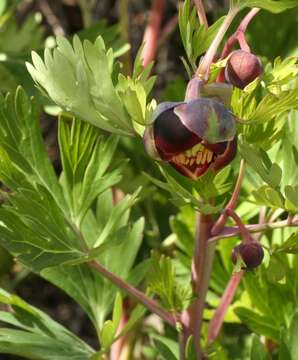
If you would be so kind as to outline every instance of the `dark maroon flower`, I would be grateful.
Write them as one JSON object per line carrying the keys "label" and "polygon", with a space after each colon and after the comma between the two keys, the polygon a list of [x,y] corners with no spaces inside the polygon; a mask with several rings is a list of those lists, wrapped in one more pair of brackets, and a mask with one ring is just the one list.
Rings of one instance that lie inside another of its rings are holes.
{"label": "dark maroon flower", "polygon": [[144,141],[145,147],[149,155],[156,159],[169,162],[172,166],[182,174],[194,179],[205,173],[208,169],[219,170],[230,162],[235,157],[237,144],[236,139],[236,132],[235,119],[229,110],[220,102],[212,99],[204,98],[200,98],[192,101],[174,103],[166,102],[159,105],[156,110],[153,119],[153,123],[146,130],[144,134]]}
{"label": "dark maroon flower", "polygon": [[244,88],[262,74],[263,70],[262,65],[260,61],[255,55],[243,50],[237,50],[232,52],[227,62],[225,69],[225,77],[228,82],[237,87],[242,89]]}
{"label": "dark maroon flower", "polygon": [[244,243],[238,244],[240,245],[235,246],[232,252],[231,257],[233,263],[236,264],[237,262],[238,257],[240,257],[241,258],[248,269],[252,269],[260,265],[262,262],[264,256],[264,252],[262,246],[256,241],[251,241],[253,242]]}

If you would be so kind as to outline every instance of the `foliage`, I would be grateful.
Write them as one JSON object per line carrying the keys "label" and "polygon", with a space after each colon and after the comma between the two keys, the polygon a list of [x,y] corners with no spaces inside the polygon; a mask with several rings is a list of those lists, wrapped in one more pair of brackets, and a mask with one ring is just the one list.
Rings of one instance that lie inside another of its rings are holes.
{"label": "foliage", "polygon": [[68,359],[87,360],[94,352],[88,345],[44,313],[36,308],[28,304],[16,295],[12,295],[1,289],[0,292],[0,302],[10,307],[14,312],[1,311],[0,316],[1,322],[5,323],[8,328],[2,327],[0,330],[0,349],[1,353],[8,353],[24,357],[30,359],[42,359],[46,360],[55,357],[55,359]]}
{"label": "foliage", "polygon": [[[148,68],[140,71],[140,59],[136,60],[134,77],[130,78],[119,74],[114,59],[114,54],[111,48],[107,50],[103,38],[99,36],[94,43],[86,40],[82,43],[78,37],[74,36],[72,45],[64,38],[57,38],[57,47],[52,52],[47,48],[44,53],[44,63],[37,53],[32,52],[32,59],[33,65],[27,63],[28,70],[36,83],[53,101],[66,110],[101,129],[114,133],[125,135],[134,135],[134,121],[143,125],[148,122],[148,116],[151,114],[153,103],[147,104],[146,98],[151,89],[153,81],[148,79],[149,72]],[[139,108],[139,115],[130,117],[133,108]],[[115,86],[114,82],[115,77],[117,82]],[[131,96],[126,97],[129,91]]]}

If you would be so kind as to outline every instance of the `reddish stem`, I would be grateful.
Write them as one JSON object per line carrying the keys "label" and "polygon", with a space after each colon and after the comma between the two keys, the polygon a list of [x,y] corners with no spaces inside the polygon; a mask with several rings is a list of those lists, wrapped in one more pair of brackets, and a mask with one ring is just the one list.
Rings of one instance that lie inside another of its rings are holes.
{"label": "reddish stem", "polygon": [[[108,360],[119,360],[121,355],[122,350],[127,340],[127,334],[123,335],[125,336],[122,336],[112,344],[110,351],[110,359]],[[123,304],[123,311],[118,328],[117,329],[116,336],[118,336],[122,331],[127,323],[129,319],[129,299],[125,298]]]}
{"label": "reddish stem", "polygon": [[206,15],[204,6],[202,0],[194,0],[195,5],[197,9],[197,12],[199,19],[201,25],[205,25],[206,28],[208,28],[208,23]]}
{"label": "reddish stem", "polygon": [[163,14],[165,5],[165,0],[153,0],[152,6],[149,17],[148,23],[144,33],[143,41],[144,45],[141,58],[142,58],[144,67],[154,60],[158,44],[158,40],[160,35],[160,28]]}
{"label": "reddish stem", "polygon": [[242,221],[240,217],[231,209],[227,209],[226,212],[227,213],[229,217],[233,218],[233,219],[237,225],[242,236],[244,242],[248,243],[254,240]]}
{"label": "reddish stem", "polygon": [[147,309],[159,316],[168,324],[175,328],[177,321],[176,316],[160,307],[157,302],[150,298],[145,295],[144,293],[130,285],[130,284],[123,280],[119,277],[111,272],[103,266],[97,261],[92,261],[88,263],[89,266],[97,271],[103,276],[109,280],[115,285],[119,288],[127,293],[135,299],[140,303],[144,305]]}
{"label": "reddish stem", "polygon": [[213,258],[215,248],[214,244],[208,244],[211,229],[213,222],[211,215],[199,214],[198,216],[195,243],[195,247],[192,268],[192,279],[193,291],[197,296],[196,301],[190,305],[188,309],[181,314],[181,320],[183,327],[183,339],[181,343],[185,345],[187,338],[191,335],[193,335],[195,349],[196,351],[197,359],[203,359],[203,353],[200,344],[201,330],[203,319],[203,314],[208,286],[212,268]]}
{"label": "reddish stem", "polygon": [[160,46],[175,29],[177,27],[178,23],[178,15],[176,14],[169,20],[168,21],[161,30],[160,34],[159,43],[158,45]]}
{"label": "reddish stem", "polygon": [[[245,37],[245,33],[250,22],[259,11],[261,9],[257,8],[252,8],[249,12],[244,18],[241,22],[234,34],[228,39],[223,49],[221,54],[220,59],[225,59],[232,51],[237,42],[238,42],[242,50],[250,52],[250,48],[246,41]],[[224,70],[222,70],[219,74],[217,78],[216,82],[223,82],[225,81]]]}
{"label": "reddish stem", "polygon": [[[240,193],[242,183],[245,173],[245,162],[242,158],[240,165],[238,177],[236,183],[235,188],[231,197],[231,198],[226,207],[226,209],[234,210],[236,206]],[[221,232],[225,225],[228,217],[228,215],[226,211],[223,212],[223,213],[216,222],[211,231],[212,236],[213,235],[217,235]]]}
{"label": "reddish stem", "polygon": [[217,337],[223,324],[225,315],[233,299],[239,284],[244,274],[243,270],[233,274],[223,294],[221,299],[220,304],[217,308],[209,325],[208,334],[208,339],[207,341],[210,345]]}
{"label": "reddish stem", "polygon": [[[246,230],[247,230],[251,233],[257,233],[272,229],[282,228],[287,227],[297,227],[298,225],[298,215],[296,215],[289,224],[288,220],[284,220],[271,223],[271,222],[263,224],[250,224],[245,226]],[[208,239],[208,242],[212,243],[217,241],[221,239],[227,238],[234,237],[240,234],[241,234],[241,232],[238,226],[234,227],[224,227],[220,233],[219,234]]]}

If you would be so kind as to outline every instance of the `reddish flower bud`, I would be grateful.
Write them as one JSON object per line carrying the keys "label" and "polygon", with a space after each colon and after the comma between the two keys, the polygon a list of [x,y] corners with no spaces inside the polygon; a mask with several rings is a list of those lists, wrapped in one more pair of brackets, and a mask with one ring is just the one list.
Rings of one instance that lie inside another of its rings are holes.
{"label": "reddish flower bud", "polygon": [[233,252],[232,250],[231,258],[233,263],[236,264],[237,262],[239,255],[248,269],[252,269],[260,265],[262,262],[264,256],[264,252],[262,246],[257,241],[253,241],[253,242],[246,243],[242,243],[234,247]]}
{"label": "reddish flower bud", "polygon": [[230,56],[227,62],[225,69],[225,77],[228,82],[237,87],[242,89],[244,88],[262,74],[263,70],[262,65],[260,61],[255,55],[243,50],[235,50]]}
{"label": "reddish flower bud", "polygon": [[236,139],[236,131],[235,120],[232,114],[218,101],[206,98],[200,98],[189,102],[169,103],[163,103],[158,106],[153,117],[153,124],[147,128],[144,134],[144,142],[146,150],[150,156],[158,160],[163,160],[168,162],[177,170],[184,175],[194,179],[203,174],[209,169],[218,170],[222,168],[235,157],[237,144]]}

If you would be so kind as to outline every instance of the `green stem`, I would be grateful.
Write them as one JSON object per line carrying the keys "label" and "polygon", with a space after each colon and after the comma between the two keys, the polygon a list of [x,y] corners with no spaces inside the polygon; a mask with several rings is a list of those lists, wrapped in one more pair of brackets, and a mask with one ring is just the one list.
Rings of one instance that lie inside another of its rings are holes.
{"label": "green stem", "polygon": [[235,7],[234,7],[229,10],[229,11],[225,19],[215,37],[212,43],[208,49],[203,59],[196,72],[196,75],[203,80],[207,82],[210,70],[211,63],[212,63],[215,56],[218,48],[225,34],[232,22],[235,17],[239,11],[239,8]]}
{"label": "green stem", "polygon": [[79,0],[79,5],[81,9],[84,27],[85,28],[87,28],[91,26],[92,24],[92,10],[94,5],[94,1],[92,0]]}
{"label": "green stem", "polygon": [[[128,0],[119,0],[118,10],[119,16],[119,21],[121,29],[121,36],[123,40],[125,43],[129,43],[129,22],[128,4]],[[122,57],[123,67],[123,73],[127,75],[131,75],[132,71],[132,67],[131,54],[130,49],[129,51],[125,53]]]}

